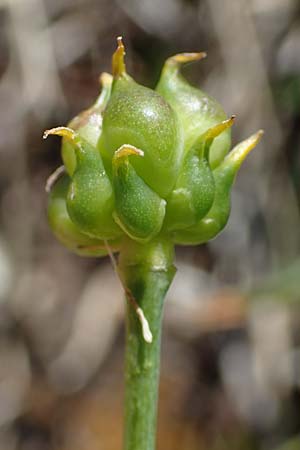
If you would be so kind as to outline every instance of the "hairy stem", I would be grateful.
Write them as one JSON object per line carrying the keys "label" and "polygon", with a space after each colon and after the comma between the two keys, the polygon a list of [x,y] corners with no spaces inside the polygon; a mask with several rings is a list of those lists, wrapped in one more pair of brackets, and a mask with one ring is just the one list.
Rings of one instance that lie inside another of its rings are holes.
{"label": "hairy stem", "polygon": [[176,271],[173,265],[173,246],[167,241],[160,239],[147,244],[138,244],[131,241],[124,244],[120,255],[119,270],[124,283],[137,304],[142,310],[149,324],[152,335],[152,342],[148,343],[144,340],[139,319],[129,298],[127,303],[125,376],[125,425],[124,450],[154,450],[156,438],[157,401],[159,377],[161,327],[164,298]]}

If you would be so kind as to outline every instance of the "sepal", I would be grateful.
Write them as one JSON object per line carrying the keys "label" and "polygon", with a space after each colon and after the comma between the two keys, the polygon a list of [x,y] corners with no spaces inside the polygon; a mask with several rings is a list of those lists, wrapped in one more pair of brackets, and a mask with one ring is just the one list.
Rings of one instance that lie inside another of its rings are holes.
{"label": "sepal", "polygon": [[[163,68],[161,76],[156,89],[167,101],[176,112],[182,125],[184,133],[184,148],[186,153],[191,147],[197,138],[209,128],[217,124],[226,119],[225,112],[219,103],[213,98],[199,89],[190,85],[181,74],[181,68],[183,64],[203,59],[206,55],[205,51],[198,53],[185,53],[176,55],[168,59]],[[215,140],[211,148],[209,162],[211,167],[214,168],[218,166],[224,158],[230,148],[231,138],[230,128],[221,133]]]}
{"label": "sepal", "polygon": [[231,189],[236,175],[242,163],[251,150],[256,146],[261,138],[264,131],[260,130],[248,138],[234,148],[227,156],[221,165],[213,171],[215,182],[215,196],[213,204],[207,215],[196,225],[180,231],[177,231],[172,234],[173,242],[183,245],[196,245],[207,242],[215,237],[226,226],[230,212],[230,199]]}
{"label": "sepal", "polygon": [[105,171],[100,153],[96,151],[93,147],[76,132],[70,128],[66,127],[56,127],[58,128],[46,131],[44,137],[53,134],[59,135],[70,141],[75,152],[76,164],[74,172],[71,177],[71,181],[67,197],[67,210],[73,222],[84,232],[93,238],[102,239],[114,239],[121,235],[121,231],[114,221],[112,215],[114,208],[114,195],[110,180]]}
{"label": "sepal", "polygon": [[[68,213],[66,205],[66,199],[71,179],[66,175],[64,175],[60,178],[59,178],[51,189],[48,200],[48,206],[47,211],[49,224],[56,238],[67,248],[71,251],[81,256],[100,257],[107,254],[106,246],[104,241],[90,238],[89,236],[81,232],[79,228],[73,223]],[[108,244],[115,252],[119,249],[119,245],[117,241],[109,241]]]}
{"label": "sepal", "polygon": [[124,145],[115,152],[112,163],[113,167],[113,184],[115,195],[115,208],[114,219],[125,232],[129,236],[133,239],[141,242],[150,240],[160,232],[164,219],[166,202],[162,199],[138,176],[129,159],[129,158],[140,157],[144,156],[144,152],[130,145]]}
{"label": "sepal", "polygon": [[235,117],[231,117],[209,129],[198,138],[190,150],[186,153],[180,174],[173,191],[167,202],[166,219],[166,229],[171,230],[179,230],[194,225],[207,214],[213,204],[215,193],[215,183],[213,175],[208,162],[210,148],[214,139],[226,129],[232,126]]}

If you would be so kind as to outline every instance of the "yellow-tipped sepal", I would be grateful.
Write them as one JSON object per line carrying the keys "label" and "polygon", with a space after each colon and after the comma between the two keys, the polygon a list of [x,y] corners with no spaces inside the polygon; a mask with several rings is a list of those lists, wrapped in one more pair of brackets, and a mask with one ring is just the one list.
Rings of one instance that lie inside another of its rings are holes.
{"label": "yellow-tipped sepal", "polygon": [[139,158],[144,156],[143,151],[131,145],[123,145],[115,152],[112,163],[113,173],[113,184],[115,196],[115,208],[114,219],[125,232],[129,236],[133,239],[139,241],[148,241],[158,234],[161,229],[165,214],[166,201],[162,199],[138,176],[135,170],[129,161],[129,158]]}
{"label": "yellow-tipped sepal", "polygon": [[[156,89],[167,101],[176,112],[182,125],[184,132],[184,145],[185,151],[189,150],[195,142],[196,139],[208,129],[225,120],[227,116],[220,104],[213,98],[201,90],[189,84],[186,79],[182,76],[181,71],[182,66],[188,63],[201,60],[206,57],[206,52],[200,52],[196,53],[185,53],[176,55],[169,58],[165,63]],[[231,138],[230,128],[227,128],[215,139],[210,152],[209,164],[213,169],[219,165],[230,148]]]}
{"label": "yellow-tipped sepal", "polygon": [[182,166],[181,171],[171,195],[168,199],[166,214],[166,228],[169,230],[177,230],[186,228],[195,224],[207,214],[213,204],[215,193],[215,183],[213,175],[208,163],[209,155],[209,151],[214,139],[233,124],[234,116],[209,129],[197,139],[195,143],[192,147],[186,154]]}
{"label": "yellow-tipped sepal", "polygon": [[112,71],[114,79],[126,74],[125,57],[125,53],[126,55],[125,49],[122,38],[120,35],[117,39],[117,48],[112,57]]}
{"label": "yellow-tipped sepal", "polygon": [[256,147],[264,133],[264,130],[260,130],[254,134],[234,147],[231,151],[225,158],[223,164],[222,162],[222,167],[228,166],[234,168],[236,173],[240,167],[242,163],[250,152]]}
{"label": "yellow-tipped sepal", "polygon": [[46,131],[44,137],[53,134],[61,136],[70,141],[74,149],[76,160],[76,166],[72,175],[67,197],[67,209],[71,219],[74,223],[83,232],[94,238],[101,239],[115,239],[120,236],[122,232],[113,219],[112,215],[114,208],[114,195],[111,183],[105,171],[101,157],[99,152],[95,149],[75,131],[68,127],[57,127]]}
{"label": "yellow-tipped sepal", "polygon": [[174,232],[173,237],[174,242],[178,244],[189,245],[196,245],[207,242],[216,236],[226,225],[230,214],[230,199],[231,189],[236,175],[243,161],[250,152],[258,143],[264,131],[260,130],[238,145],[229,153],[220,166],[213,171],[213,175],[215,180],[215,195],[213,205],[205,217],[196,225],[187,229]]}
{"label": "yellow-tipped sepal", "polygon": [[[49,224],[56,238],[71,251],[81,256],[99,257],[107,254],[107,246],[103,240],[94,239],[80,231],[80,230],[71,219],[68,213],[66,205],[66,201],[71,181],[67,175],[64,175],[59,178],[51,188],[48,201],[48,216]],[[119,250],[119,245],[117,241],[109,241],[108,244],[113,251]]]}

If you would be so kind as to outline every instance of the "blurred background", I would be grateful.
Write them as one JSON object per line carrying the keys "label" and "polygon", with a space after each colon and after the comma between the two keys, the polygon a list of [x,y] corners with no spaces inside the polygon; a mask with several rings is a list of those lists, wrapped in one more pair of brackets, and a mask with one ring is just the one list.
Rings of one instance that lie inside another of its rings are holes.
{"label": "blurred background", "polygon": [[98,73],[110,70],[111,55],[116,45],[116,36],[123,35],[127,50],[127,69],[141,83],[154,88],[165,57],[184,51],[208,51],[208,59],[185,68],[186,78],[220,100],[228,115],[237,114],[232,141],[236,143],[262,127],[265,131],[264,138],[241,169],[233,192],[231,218],[224,232],[206,246],[177,248],[177,274],[166,303],[163,339],[158,450],[300,450],[300,243],[299,224],[300,168],[300,2],[293,0],[0,0],[0,450],[116,450],[121,448],[123,383],[124,303],[122,291],[108,259],[85,259],[73,255],[56,242],[47,224],[45,182],[50,173],[61,163],[58,138],[42,141],[43,130],[68,123],[70,119],[93,102],[99,90]]}

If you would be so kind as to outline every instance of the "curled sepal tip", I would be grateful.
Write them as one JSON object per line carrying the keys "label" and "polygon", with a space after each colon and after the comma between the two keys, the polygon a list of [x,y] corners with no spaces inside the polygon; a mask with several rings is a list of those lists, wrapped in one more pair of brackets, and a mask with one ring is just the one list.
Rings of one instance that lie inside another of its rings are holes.
{"label": "curled sepal tip", "polygon": [[131,145],[127,144],[123,145],[114,153],[114,161],[115,163],[119,160],[125,157],[127,157],[131,155],[142,156],[144,156],[144,152],[141,150]]}
{"label": "curled sepal tip", "polygon": [[50,129],[46,130],[45,130],[43,135],[43,139],[47,139],[49,135],[56,135],[62,137],[64,137],[73,142],[76,136],[76,132],[72,129],[68,127],[61,126]]}
{"label": "curled sepal tip", "polygon": [[251,150],[256,147],[264,133],[264,130],[260,130],[233,148],[232,150],[226,157],[223,164],[230,164],[235,166],[237,171],[244,160]]}
{"label": "curled sepal tip", "polygon": [[198,61],[207,57],[207,53],[205,52],[185,52],[187,53],[183,53],[177,54],[171,57],[166,60],[166,66],[173,66],[178,68],[179,69],[181,65],[186,64],[192,62]]}
{"label": "curled sepal tip", "polygon": [[204,137],[205,135],[205,139],[213,139],[223,132],[223,131],[232,126],[235,120],[236,116],[234,115],[233,114],[230,118],[223,121],[208,129],[206,133],[205,131]]}
{"label": "curled sepal tip", "polygon": [[115,153],[112,161],[113,175],[113,183],[115,195],[115,209],[114,218],[116,222],[125,232],[128,236],[137,241],[146,242],[158,234],[162,226],[165,214],[166,202],[145,183],[141,177],[140,178],[129,161],[129,157],[136,156],[143,157],[144,152],[134,146],[125,144],[118,149]]}
{"label": "curled sepal tip", "polygon": [[209,158],[209,151],[212,144],[215,138],[217,137],[226,130],[232,126],[235,120],[236,116],[232,115],[230,118],[223,121],[211,127],[200,136],[194,143],[192,148],[198,148],[201,152],[203,156],[207,159]]}
{"label": "curled sepal tip", "polygon": [[112,60],[112,68],[113,78],[117,78],[121,76],[126,73],[126,68],[124,58],[126,53],[122,38],[120,35],[118,38],[117,36],[117,48],[113,55]]}

